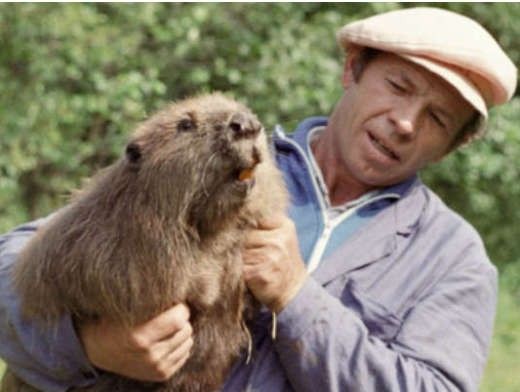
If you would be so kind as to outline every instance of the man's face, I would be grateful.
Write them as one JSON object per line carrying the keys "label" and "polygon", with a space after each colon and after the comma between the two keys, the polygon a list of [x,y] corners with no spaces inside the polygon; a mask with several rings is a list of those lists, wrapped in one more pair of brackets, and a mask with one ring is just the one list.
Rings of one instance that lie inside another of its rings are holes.
{"label": "man's face", "polygon": [[347,62],[343,79],[345,92],[330,120],[328,130],[337,163],[359,182],[370,188],[391,185],[404,180],[412,175],[429,163],[439,160],[449,151],[457,133],[473,114],[475,110],[458,93],[454,88],[437,76],[422,68],[395,55],[382,53],[369,63],[365,68],[360,79],[356,82],[352,75],[351,62]]}

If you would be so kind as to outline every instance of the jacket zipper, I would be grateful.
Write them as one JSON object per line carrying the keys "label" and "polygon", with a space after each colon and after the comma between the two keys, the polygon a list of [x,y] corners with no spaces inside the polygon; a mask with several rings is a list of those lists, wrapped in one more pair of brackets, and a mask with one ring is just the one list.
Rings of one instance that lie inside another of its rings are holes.
{"label": "jacket zipper", "polygon": [[399,199],[400,195],[393,193],[384,194],[375,196],[347,210],[332,221],[328,217],[324,210],[322,215],[324,220],[324,228],[319,238],[315,243],[311,256],[309,259],[307,268],[309,273],[313,272],[318,266],[325,252],[333,230],[360,209],[376,201],[384,199]]}
{"label": "jacket zipper", "polygon": [[388,198],[400,199],[400,195],[396,193],[388,193],[375,196],[351,208],[340,215],[332,222],[327,216],[325,204],[322,193],[311,168],[311,164],[306,154],[298,144],[286,136],[281,125],[277,124],[274,130],[276,136],[293,146],[303,159],[311,178],[314,191],[319,203],[323,225],[323,229],[319,237],[314,244],[312,253],[307,263],[307,269],[310,274],[317,268],[326,249],[329,240],[332,233],[335,228],[359,209],[373,202]]}
{"label": "jacket zipper", "polygon": [[311,273],[316,269],[322,256],[325,251],[327,245],[331,234],[335,226],[328,218],[324,223],[324,228],[320,236],[315,244],[310,258],[307,267],[308,272]]}

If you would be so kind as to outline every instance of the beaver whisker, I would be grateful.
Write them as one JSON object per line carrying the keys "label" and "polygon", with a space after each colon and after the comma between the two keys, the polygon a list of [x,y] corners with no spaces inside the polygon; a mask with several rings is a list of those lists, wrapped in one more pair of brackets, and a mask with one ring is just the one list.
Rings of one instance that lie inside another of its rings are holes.
{"label": "beaver whisker", "polygon": [[203,168],[202,173],[201,179],[202,183],[201,184],[203,193],[206,198],[207,198],[211,195],[210,194],[207,189],[206,184],[206,178],[208,171],[209,166],[214,158],[217,156],[218,152],[214,152],[209,158],[206,162]]}

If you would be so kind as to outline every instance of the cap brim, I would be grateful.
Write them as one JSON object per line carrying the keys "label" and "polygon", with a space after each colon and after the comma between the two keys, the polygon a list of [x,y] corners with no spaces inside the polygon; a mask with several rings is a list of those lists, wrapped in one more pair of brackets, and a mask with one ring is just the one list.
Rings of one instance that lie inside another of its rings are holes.
{"label": "cap brim", "polygon": [[443,65],[423,57],[400,53],[395,53],[395,54],[408,60],[425,68],[436,75],[440,77],[456,89],[462,97],[480,113],[481,117],[481,123],[478,133],[483,132],[487,122],[488,116],[488,112],[486,103],[476,86],[467,78],[460,73],[453,70],[447,65]]}
{"label": "cap brim", "polygon": [[475,85],[468,79],[463,76],[459,73],[453,70],[451,70],[449,66],[445,66],[438,63],[422,57],[400,53],[395,53],[395,54],[423,67],[440,77],[454,87],[459,92],[461,96],[486,118],[488,117],[488,113],[486,104]]}
{"label": "cap brim", "polygon": [[[476,21],[460,14],[439,8],[427,7],[414,7],[377,14],[370,17],[352,22],[342,27],[337,34],[338,41],[345,49],[352,44],[364,47],[369,47],[396,54],[403,53],[436,62],[442,67],[446,65],[456,72],[469,79],[478,90],[488,108],[504,103],[514,95],[517,81],[517,72],[516,67],[494,38]],[[473,99],[474,94],[470,93],[466,97],[485,117],[482,106]],[[460,87],[467,83],[460,84],[448,76],[450,83],[456,84]],[[430,68],[426,63],[425,68]]]}

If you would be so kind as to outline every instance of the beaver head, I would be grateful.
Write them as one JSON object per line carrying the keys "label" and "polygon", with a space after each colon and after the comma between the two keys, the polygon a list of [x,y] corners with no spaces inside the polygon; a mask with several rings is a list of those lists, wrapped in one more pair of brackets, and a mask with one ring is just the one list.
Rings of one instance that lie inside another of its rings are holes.
{"label": "beaver head", "polygon": [[196,97],[171,105],[153,116],[139,127],[126,147],[124,163],[128,174],[134,177],[134,184],[138,187],[136,191],[143,194],[143,201],[157,211],[186,222],[197,230],[197,234],[214,232],[241,209],[253,190],[256,176],[264,172],[256,169],[269,159],[266,137],[261,124],[253,113],[245,106],[219,93]]}

